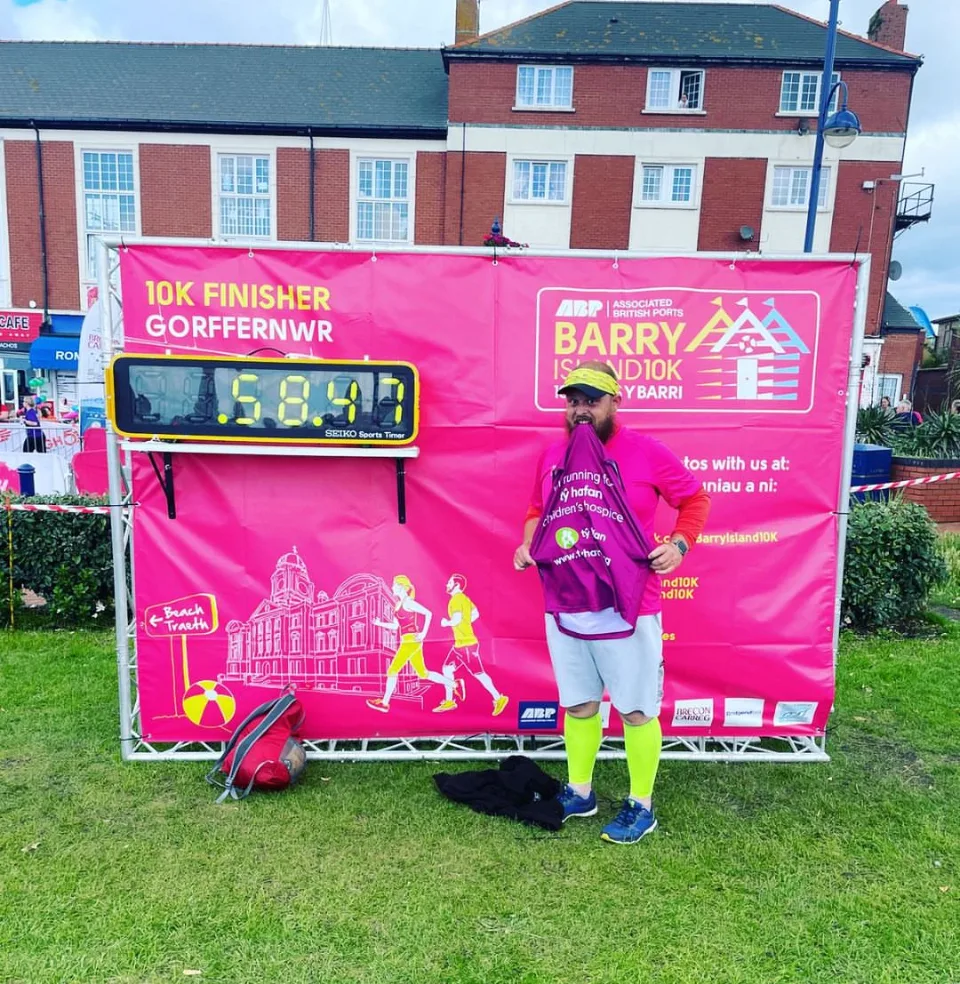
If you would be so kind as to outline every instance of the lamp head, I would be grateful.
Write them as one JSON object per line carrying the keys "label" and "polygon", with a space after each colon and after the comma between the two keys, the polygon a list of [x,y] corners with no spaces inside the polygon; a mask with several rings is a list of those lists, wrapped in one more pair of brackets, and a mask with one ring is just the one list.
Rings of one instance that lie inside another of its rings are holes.
{"label": "lamp head", "polygon": [[841,109],[826,120],[823,129],[824,140],[830,146],[837,149],[841,149],[850,145],[862,131],[861,125],[858,116],[844,105]]}

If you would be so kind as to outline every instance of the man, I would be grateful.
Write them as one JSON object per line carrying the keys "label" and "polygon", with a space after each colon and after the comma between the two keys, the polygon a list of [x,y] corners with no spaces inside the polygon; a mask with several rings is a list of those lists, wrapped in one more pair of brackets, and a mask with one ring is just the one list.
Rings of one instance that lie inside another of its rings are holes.
{"label": "man", "polygon": [[[479,642],[472,625],[479,617],[479,610],[465,593],[466,579],[462,574],[453,574],[445,586],[450,598],[448,605],[448,618],[441,620],[441,626],[452,628],[453,643],[443,667],[443,675],[452,681],[457,667],[465,669],[487,690],[493,701],[493,716],[500,716],[507,705],[508,697],[500,693],[485,670],[480,654]],[[455,682],[460,685],[460,699],[464,699],[465,691],[464,681],[462,677]]]}
{"label": "man", "polygon": [[[631,790],[616,818],[602,829],[602,840],[622,844],[635,843],[658,826],[651,801],[663,736],[659,722],[663,674],[659,575],[647,580],[634,633],[626,638],[583,639],[562,632],[553,616],[546,615],[547,642],[565,714],[564,734],[568,760],[568,782],[560,796],[565,818],[595,816],[598,805],[592,787],[593,769],[602,740],[600,705],[605,688],[622,719]],[[576,426],[589,423],[620,471],[628,505],[649,542],[654,542],[653,523],[659,497],[678,511],[673,533],[651,551],[648,558],[655,575],[669,574],[679,566],[701,532],[711,504],[698,479],[660,441],[621,426],[616,416],[621,400],[616,373],[604,362],[585,362],[568,376],[559,392],[565,396],[567,438]],[[553,445],[541,456],[521,545],[515,551],[514,566],[519,572],[535,564],[530,548],[550,493],[553,471],[563,462],[567,439]]]}

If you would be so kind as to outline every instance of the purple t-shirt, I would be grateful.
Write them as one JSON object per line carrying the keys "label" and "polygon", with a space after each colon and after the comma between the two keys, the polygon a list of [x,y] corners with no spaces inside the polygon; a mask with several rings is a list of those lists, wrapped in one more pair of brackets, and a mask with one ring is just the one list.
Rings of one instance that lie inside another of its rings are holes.
{"label": "purple t-shirt", "polygon": [[[641,529],[649,540],[653,542],[655,512],[660,498],[673,508],[677,508],[681,502],[701,490],[701,483],[663,443],[645,434],[618,426],[605,446],[608,456],[616,462],[621,475],[628,503]],[[553,470],[562,464],[567,449],[567,437],[548,447],[540,457],[528,516],[542,515],[544,504],[551,492]],[[660,577],[649,576],[638,615],[656,614],[661,610],[660,591]]]}

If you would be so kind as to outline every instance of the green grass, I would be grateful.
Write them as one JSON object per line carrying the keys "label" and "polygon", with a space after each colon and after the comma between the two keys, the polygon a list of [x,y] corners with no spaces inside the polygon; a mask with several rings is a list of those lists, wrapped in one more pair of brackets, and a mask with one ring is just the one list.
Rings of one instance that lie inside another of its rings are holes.
{"label": "green grass", "polygon": [[292,792],[217,807],[202,764],[121,764],[118,757],[115,670],[110,637],[87,633],[0,633],[0,982],[146,984],[194,979],[209,984],[351,982],[465,982],[469,984],[583,982],[939,984],[960,981],[960,741],[960,629],[948,636],[922,641],[845,641],[838,676],[838,708],[829,738],[830,764],[801,766],[664,763],[656,797],[662,829],[635,848],[601,844],[598,829],[625,785],[622,763],[600,764],[601,816],[552,834],[472,813],[441,799],[430,781],[437,764],[309,764],[303,784]]}
{"label": "green grass", "polygon": [[931,596],[931,604],[952,608],[960,608],[960,534],[952,533],[946,533],[940,535],[940,549],[948,568],[949,576],[947,583],[938,588]]}

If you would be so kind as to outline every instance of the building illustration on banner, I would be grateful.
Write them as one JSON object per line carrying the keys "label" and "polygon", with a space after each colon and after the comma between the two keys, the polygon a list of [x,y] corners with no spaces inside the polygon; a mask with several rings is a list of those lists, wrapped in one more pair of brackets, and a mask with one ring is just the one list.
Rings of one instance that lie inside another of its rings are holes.
{"label": "building illustration on banner", "polygon": [[[388,668],[400,645],[399,631],[376,624],[394,622],[395,601],[386,582],[379,576],[361,572],[348,578],[330,595],[316,586],[297,547],[279,558],[270,580],[270,596],[262,600],[245,622],[234,618],[227,623],[228,648],[226,672],[219,677],[221,682],[237,682],[247,686],[277,688],[292,684],[301,689],[378,698],[385,690]],[[421,702],[431,685],[407,665],[397,675],[395,698]]]}
{"label": "building illustration on banner", "polygon": [[734,321],[726,311],[721,298],[717,298],[718,312],[702,333],[722,331],[722,336],[710,349],[710,353],[704,360],[721,360],[726,363],[734,362],[734,368],[708,368],[699,370],[702,375],[719,375],[725,378],[699,383],[700,387],[717,388],[720,392],[698,396],[702,400],[779,400],[796,401],[799,397],[800,360],[803,355],[809,355],[810,351],[786,318],[777,308],[777,301],[772,297],[764,303],[771,309],[762,321],[751,309],[749,299],[745,297],[736,303],[745,309]]}

